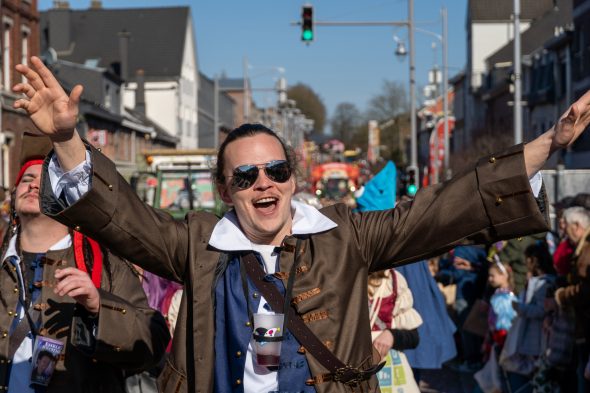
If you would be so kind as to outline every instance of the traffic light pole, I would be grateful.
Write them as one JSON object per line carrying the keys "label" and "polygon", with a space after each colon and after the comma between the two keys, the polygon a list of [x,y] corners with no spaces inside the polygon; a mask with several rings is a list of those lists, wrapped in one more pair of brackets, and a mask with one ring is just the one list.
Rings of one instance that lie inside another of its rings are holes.
{"label": "traffic light pole", "polygon": [[[402,21],[366,21],[362,22],[350,21],[341,21],[337,22],[325,21],[313,21],[313,26],[369,26],[373,27],[380,26],[397,26],[408,27],[409,33],[410,75],[410,103],[411,145],[410,154],[411,152],[410,166],[416,168],[418,163],[417,134],[416,114],[415,91],[415,65],[414,30],[414,0],[408,0],[408,20]],[[302,26],[302,21],[292,22],[291,25],[296,26]]]}

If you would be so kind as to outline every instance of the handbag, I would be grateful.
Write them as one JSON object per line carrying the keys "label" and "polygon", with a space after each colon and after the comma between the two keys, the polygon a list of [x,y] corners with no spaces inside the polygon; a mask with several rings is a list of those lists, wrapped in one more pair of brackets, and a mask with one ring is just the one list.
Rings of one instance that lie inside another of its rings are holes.
{"label": "handbag", "polygon": [[486,302],[481,299],[477,299],[471,308],[462,328],[463,330],[475,335],[482,337],[486,336],[489,330],[488,319],[488,312],[489,306]]}
{"label": "handbag", "polygon": [[502,393],[502,383],[500,375],[500,370],[497,359],[496,351],[492,349],[490,356],[483,368],[474,374],[474,378],[484,393]]}
{"label": "handbag", "polygon": [[[380,389],[382,393],[421,393],[414,376],[410,365],[405,354],[399,350],[390,349],[385,358],[385,365],[377,374]],[[379,311],[382,301],[384,292],[387,286],[385,280],[389,278],[384,278],[382,282],[373,295],[373,301],[371,305],[369,316],[371,329],[377,320]],[[394,291],[397,291],[397,280],[392,278]],[[381,332],[375,331],[372,334],[372,340]],[[397,273],[392,271],[393,275]]]}

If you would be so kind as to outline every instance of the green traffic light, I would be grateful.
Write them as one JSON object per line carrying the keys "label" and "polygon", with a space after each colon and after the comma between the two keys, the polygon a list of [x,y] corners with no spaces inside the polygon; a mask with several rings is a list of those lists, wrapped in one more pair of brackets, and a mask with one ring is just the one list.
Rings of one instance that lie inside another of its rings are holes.
{"label": "green traffic light", "polygon": [[411,196],[415,195],[417,191],[417,189],[416,185],[412,184],[411,184],[407,186],[407,194]]}
{"label": "green traffic light", "polygon": [[304,30],[302,33],[302,39],[305,41],[309,41],[313,40],[313,31],[311,30]]}

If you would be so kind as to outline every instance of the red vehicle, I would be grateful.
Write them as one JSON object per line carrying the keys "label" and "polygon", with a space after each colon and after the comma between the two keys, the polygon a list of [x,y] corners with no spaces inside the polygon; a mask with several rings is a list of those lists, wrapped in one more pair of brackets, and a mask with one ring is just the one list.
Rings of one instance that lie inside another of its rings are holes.
{"label": "red vehicle", "polygon": [[358,187],[359,170],[356,165],[337,162],[331,162],[329,163],[321,164],[313,168],[312,173],[312,190],[319,198],[338,201],[351,197]]}

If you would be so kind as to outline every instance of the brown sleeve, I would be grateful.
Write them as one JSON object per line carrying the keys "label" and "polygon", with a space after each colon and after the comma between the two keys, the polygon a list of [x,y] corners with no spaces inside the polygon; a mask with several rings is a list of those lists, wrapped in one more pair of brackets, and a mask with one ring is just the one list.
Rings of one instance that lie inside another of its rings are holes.
{"label": "brown sleeve", "polygon": [[525,168],[523,152],[523,145],[517,145],[500,154],[481,159],[474,169],[455,177],[449,181],[419,190],[413,201],[398,204],[395,209],[376,212],[367,212],[352,216],[358,241],[371,271],[381,270],[440,254],[461,243],[488,243],[548,230],[548,217],[542,212],[532,192]]}
{"label": "brown sleeve", "polygon": [[53,194],[47,171],[50,154],[44,164],[41,191],[41,206],[43,213],[66,225],[91,237],[117,254],[149,271],[168,279],[183,283],[188,251],[188,230],[186,222],[174,220],[169,214],[153,208],[142,202],[129,185],[117,172],[114,163],[92,146],[86,145],[91,154],[92,169],[91,186],[88,192],[76,203],[68,207]]}

